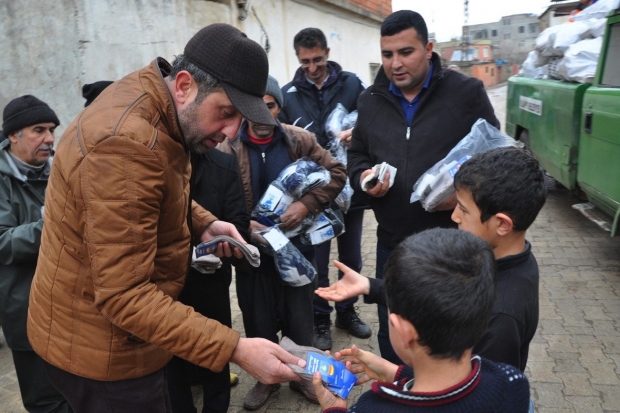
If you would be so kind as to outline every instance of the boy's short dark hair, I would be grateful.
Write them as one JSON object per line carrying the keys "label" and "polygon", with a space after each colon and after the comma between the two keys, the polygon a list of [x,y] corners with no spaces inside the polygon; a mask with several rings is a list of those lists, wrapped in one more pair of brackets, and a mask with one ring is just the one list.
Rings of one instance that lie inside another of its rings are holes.
{"label": "boy's short dark hair", "polygon": [[320,46],[323,51],[327,50],[327,42],[326,38],[324,34],[320,29],[316,28],[305,28],[296,34],[294,38],[294,48],[297,56],[301,47],[305,48],[310,49]]}
{"label": "boy's short dark hair", "polygon": [[481,222],[485,222],[497,213],[504,213],[512,219],[514,231],[524,231],[529,228],[542,208],[546,200],[547,192],[544,172],[535,158],[526,151],[513,147],[495,148],[476,155],[463,164],[454,179],[454,185],[457,190],[462,189],[470,191],[473,199],[481,213]]}
{"label": "boy's short dark hair", "polygon": [[485,241],[470,233],[454,229],[442,229],[438,228],[425,231],[407,238],[394,249],[385,265],[384,276],[387,301],[389,310],[411,322],[417,330],[420,344],[428,348],[431,356],[441,359],[460,359],[465,350],[473,347],[482,337],[487,328],[488,321],[493,307],[495,295],[495,259],[491,248]]}
{"label": "boy's short dark hair", "polygon": [[381,36],[393,36],[405,30],[412,28],[416,30],[419,39],[425,47],[428,43],[428,30],[424,19],[419,13],[409,10],[400,10],[393,13],[386,17],[381,26]]}

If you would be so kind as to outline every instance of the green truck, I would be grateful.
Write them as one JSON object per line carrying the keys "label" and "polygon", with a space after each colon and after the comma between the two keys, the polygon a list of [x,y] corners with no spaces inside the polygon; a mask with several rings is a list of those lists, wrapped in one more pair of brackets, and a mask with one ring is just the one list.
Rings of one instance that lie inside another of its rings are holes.
{"label": "green truck", "polygon": [[613,219],[610,229],[613,237],[618,231],[620,212],[620,8],[609,15],[596,75],[592,85],[552,80],[544,80],[521,77],[511,77],[508,82],[506,132],[515,139],[521,141],[536,157],[549,175],[576,194],[584,194],[589,201]]}

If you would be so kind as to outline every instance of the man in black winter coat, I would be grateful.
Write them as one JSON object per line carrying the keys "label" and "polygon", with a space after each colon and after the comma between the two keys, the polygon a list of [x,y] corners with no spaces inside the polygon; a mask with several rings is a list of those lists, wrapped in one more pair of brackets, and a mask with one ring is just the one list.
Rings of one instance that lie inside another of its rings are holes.
{"label": "man in black winter coat", "polygon": [[[282,88],[284,104],[278,118],[282,123],[300,127],[314,133],[321,147],[328,148],[330,142],[325,130],[327,118],[340,102],[349,113],[356,110],[358,96],[367,87],[355,74],[344,71],[338,63],[328,60],[330,50],[327,46],[327,41],[322,31],[316,28],[307,28],[300,31],[294,38],[294,48],[301,65],[296,72],[293,80]],[[368,208],[368,197],[360,190],[353,195],[351,208],[345,215],[345,233],[337,238],[338,246],[339,260],[352,268],[362,268],[361,247],[361,239],[364,209]],[[336,326],[346,330],[352,335],[359,338],[369,338],[373,332],[359,317],[354,307],[357,297],[336,304]],[[316,295],[314,295],[314,332],[313,345],[323,350],[331,349],[330,315],[333,309],[327,301]],[[331,242],[326,242],[316,248],[316,259],[319,287],[326,287],[330,284],[328,277]],[[340,279],[343,273],[339,272]]]}
{"label": "man in black winter coat", "polygon": [[[348,173],[353,190],[361,190],[361,181],[370,174],[374,165],[385,162],[397,168],[393,186],[389,187],[389,172],[384,180],[366,191],[371,197],[370,204],[378,222],[377,237],[376,278],[382,278],[383,268],[392,249],[407,236],[434,227],[456,227],[450,216],[455,205],[443,205],[443,211],[427,213],[418,202],[410,203],[413,185],[423,173],[443,158],[470,130],[475,121],[482,117],[498,128],[499,124],[481,81],[447,69],[442,69],[439,56],[432,51],[432,43],[428,43],[428,32],[424,19],[417,12],[402,10],[393,13],[384,20],[381,29],[381,42],[382,65],[372,86],[362,93],[358,102],[358,123],[354,129],[348,155]],[[382,357],[397,364],[401,363],[389,342],[386,307],[378,306],[380,328],[378,339]]]}
{"label": "man in black winter coat", "polygon": [[[193,198],[196,202],[222,220],[232,223],[245,239],[249,239],[248,231],[250,219],[247,209],[235,158],[231,155],[214,149],[198,156],[194,181]],[[228,411],[230,399],[231,376],[228,364],[219,374],[200,367],[175,356],[166,366],[167,382],[173,413],[195,413],[191,385],[200,384],[203,389],[203,413],[224,413]],[[189,269],[184,287],[179,297],[179,301],[192,307],[203,315],[216,320],[229,327],[232,327],[231,307],[229,289],[232,278],[231,258],[222,258],[222,266],[213,273],[207,274],[201,272],[193,266]]]}

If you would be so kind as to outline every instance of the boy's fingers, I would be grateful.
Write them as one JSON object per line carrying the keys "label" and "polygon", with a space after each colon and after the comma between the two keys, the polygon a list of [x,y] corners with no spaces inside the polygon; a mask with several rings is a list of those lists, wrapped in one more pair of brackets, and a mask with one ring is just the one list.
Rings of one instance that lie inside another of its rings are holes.
{"label": "boy's fingers", "polygon": [[349,267],[337,260],[333,260],[334,264],[341,272],[351,271],[351,269]]}

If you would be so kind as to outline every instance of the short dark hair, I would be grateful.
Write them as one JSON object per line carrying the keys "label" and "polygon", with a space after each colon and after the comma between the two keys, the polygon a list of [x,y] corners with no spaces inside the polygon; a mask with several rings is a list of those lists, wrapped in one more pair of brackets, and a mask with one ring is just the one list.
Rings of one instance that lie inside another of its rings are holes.
{"label": "short dark hair", "polygon": [[419,13],[409,10],[400,10],[393,13],[386,17],[381,26],[381,36],[393,36],[405,30],[412,28],[416,30],[419,39],[425,47],[428,43],[428,30],[424,18]]}
{"label": "short dark hair", "polygon": [[468,190],[481,213],[481,222],[485,222],[497,213],[504,213],[512,219],[514,231],[526,231],[534,221],[546,201],[547,191],[544,172],[535,158],[527,151],[514,147],[495,148],[476,155],[463,164],[454,179],[454,185],[456,189]]}
{"label": "short dark hair", "polygon": [[316,28],[305,28],[296,34],[294,38],[294,48],[297,56],[301,47],[305,48],[310,49],[320,46],[323,51],[327,50],[327,42],[326,38],[324,34],[320,29]]}
{"label": "short dark hair", "polygon": [[429,355],[439,359],[460,359],[465,350],[472,348],[482,337],[486,330],[494,302],[495,288],[495,260],[491,247],[482,239],[463,230],[435,228],[410,236],[403,241],[393,250],[384,268],[384,277],[388,308],[390,312],[398,315],[412,323],[419,336],[418,342],[429,349]]}
{"label": "short dark hair", "polygon": [[182,54],[179,54],[172,63],[172,67],[169,77],[174,80],[180,71],[184,70],[190,73],[196,82],[198,87],[198,92],[195,101],[196,104],[200,104],[209,94],[223,89],[223,84],[214,77],[193,63]]}

